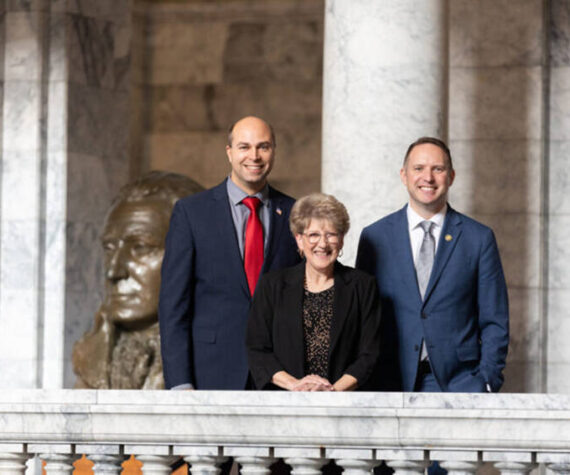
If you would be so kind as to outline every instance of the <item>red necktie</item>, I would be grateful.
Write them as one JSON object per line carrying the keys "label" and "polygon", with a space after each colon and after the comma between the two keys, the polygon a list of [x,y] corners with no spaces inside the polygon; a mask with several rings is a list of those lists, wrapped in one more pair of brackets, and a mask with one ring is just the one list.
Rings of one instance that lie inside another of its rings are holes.
{"label": "red necktie", "polygon": [[260,199],[255,197],[246,197],[241,201],[250,209],[250,214],[246,226],[244,252],[244,266],[250,291],[253,295],[262,267],[264,254],[263,229],[257,211],[261,203]]}

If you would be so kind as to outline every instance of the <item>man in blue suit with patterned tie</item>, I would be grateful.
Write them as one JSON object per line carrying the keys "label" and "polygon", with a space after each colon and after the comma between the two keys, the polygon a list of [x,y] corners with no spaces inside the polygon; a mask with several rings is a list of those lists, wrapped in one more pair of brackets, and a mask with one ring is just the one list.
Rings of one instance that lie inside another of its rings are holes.
{"label": "man in blue suit with patterned tie", "polygon": [[364,228],[360,238],[356,266],[376,276],[382,300],[383,328],[381,355],[373,389],[433,392],[497,392],[503,384],[503,375],[509,340],[509,323],[507,290],[495,237],[491,229],[456,211],[447,204],[448,191],[455,177],[450,151],[444,142],[436,138],[422,137],[408,147],[400,176],[409,193],[409,205]]}
{"label": "man in blue suit with patterned tie", "polygon": [[248,384],[248,369],[245,345],[245,332],[251,298],[260,274],[296,264],[300,261],[295,241],[288,228],[289,212],[295,200],[267,185],[267,178],[273,166],[276,143],[272,127],[262,119],[255,117],[246,117],[236,122],[230,129],[226,151],[231,168],[230,176],[219,185],[209,190],[179,200],[174,208],[166,241],[161,278],[159,314],[162,359],[166,387],[172,389],[245,389]]}

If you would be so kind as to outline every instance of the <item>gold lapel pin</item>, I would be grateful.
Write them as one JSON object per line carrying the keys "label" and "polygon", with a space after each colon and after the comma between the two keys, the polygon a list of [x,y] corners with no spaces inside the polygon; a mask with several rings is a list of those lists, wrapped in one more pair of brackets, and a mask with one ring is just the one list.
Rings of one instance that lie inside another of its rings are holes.
{"label": "gold lapel pin", "polygon": [[277,214],[281,216],[282,214],[282,210],[279,208],[277,208],[276,211]]}
{"label": "gold lapel pin", "polygon": [[446,234],[445,236],[445,240],[449,242],[450,241],[454,238],[449,234]]}

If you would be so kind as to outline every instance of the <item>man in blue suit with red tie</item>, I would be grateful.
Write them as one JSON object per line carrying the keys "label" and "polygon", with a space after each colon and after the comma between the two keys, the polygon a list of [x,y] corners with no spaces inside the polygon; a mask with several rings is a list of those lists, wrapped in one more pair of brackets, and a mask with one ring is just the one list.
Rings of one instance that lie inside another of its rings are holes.
{"label": "man in blue suit with red tie", "polygon": [[296,264],[300,260],[295,242],[288,228],[289,212],[295,200],[267,185],[267,179],[274,162],[276,142],[272,127],[262,119],[255,117],[244,117],[230,128],[226,151],[231,167],[231,175],[219,185],[207,191],[179,200],[174,208],[166,241],[161,278],[159,313],[162,358],[166,388],[174,389],[245,389],[248,384],[248,369],[245,345],[245,331],[251,299],[260,274]]}
{"label": "man in blue suit with red tie", "polygon": [[509,323],[507,290],[496,241],[491,229],[456,211],[447,204],[448,191],[455,177],[450,151],[443,141],[424,136],[409,146],[400,174],[409,194],[409,205],[364,228],[360,238],[356,266],[376,276],[381,296],[383,323],[381,355],[375,381],[375,389],[432,392],[497,392],[503,384],[503,375],[509,340]]}

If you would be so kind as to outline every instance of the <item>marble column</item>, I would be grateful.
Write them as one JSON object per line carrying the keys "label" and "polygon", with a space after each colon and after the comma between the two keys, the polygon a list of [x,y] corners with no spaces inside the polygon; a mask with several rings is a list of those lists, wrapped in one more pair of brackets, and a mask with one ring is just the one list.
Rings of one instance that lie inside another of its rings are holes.
{"label": "marble column", "polygon": [[570,153],[570,0],[557,0],[549,2],[550,36],[549,118],[549,139],[548,143],[549,157],[548,167],[549,177],[548,212],[548,321],[545,339],[541,343],[548,362],[545,387],[547,392],[570,393],[570,347],[568,343],[570,334],[570,268],[568,264],[570,257],[570,175],[568,164]]}
{"label": "marble column", "polygon": [[431,135],[447,138],[447,2],[443,0],[388,0],[380,2],[373,0],[327,0],[325,14],[324,79],[322,135],[322,188],[324,192],[333,194],[346,205],[351,217],[351,230],[347,236],[343,261],[352,265],[355,255],[357,241],[362,227],[400,207],[407,201],[407,195],[399,177],[399,172],[408,145],[420,136]]}
{"label": "marble column", "polygon": [[74,380],[69,362],[72,343],[89,327],[100,296],[100,260],[99,229],[110,198],[128,178],[127,145],[130,11],[132,0],[70,1],[66,0],[2,1],[1,27],[4,40],[0,47],[0,58],[3,93],[1,99],[2,135],[1,139],[2,173],[0,180],[0,365],[0,387],[69,387]]}

